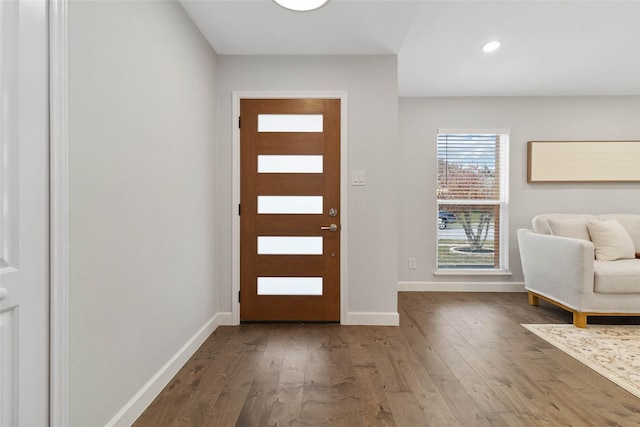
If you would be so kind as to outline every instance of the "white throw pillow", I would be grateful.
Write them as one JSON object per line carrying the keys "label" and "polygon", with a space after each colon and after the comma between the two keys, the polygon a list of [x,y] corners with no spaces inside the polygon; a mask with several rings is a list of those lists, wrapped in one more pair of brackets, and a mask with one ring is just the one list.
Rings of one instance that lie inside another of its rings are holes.
{"label": "white throw pillow", "polygon": [[587,226],[589,219],[588,217],[575,217],[577,218],[559,219],[548,218],[549,227],[552,235],[580,239],[590,241],[590,235]]}
{"label": "white throw pillow", "polygon": [[595,253],[597,261],[613,261],[619,259],[635,257],[635,251],[633,243],[630,236],[624,227],[616,220],[612,219],[607,221],[595,220],[588,221],[588,228],[590,237],[595,247]]}

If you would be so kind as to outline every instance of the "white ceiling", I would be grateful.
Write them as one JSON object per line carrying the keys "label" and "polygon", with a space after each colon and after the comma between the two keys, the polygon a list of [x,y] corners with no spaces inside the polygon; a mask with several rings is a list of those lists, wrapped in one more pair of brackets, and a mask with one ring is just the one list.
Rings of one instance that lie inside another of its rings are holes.
{"label": "white ceiling", "polygon": [[[184,7],[217,53],[223,55],[398,55],[398,86],[400,96],[495,96],[538,95],[640,95],[640,0],[490,1],[372,0],[332,0],[323,8],[307,13],[284,10],[271,0],[180,0]],[[502,48],[487,55],[481,51],[482,44],[493,39],[502,40]]]}

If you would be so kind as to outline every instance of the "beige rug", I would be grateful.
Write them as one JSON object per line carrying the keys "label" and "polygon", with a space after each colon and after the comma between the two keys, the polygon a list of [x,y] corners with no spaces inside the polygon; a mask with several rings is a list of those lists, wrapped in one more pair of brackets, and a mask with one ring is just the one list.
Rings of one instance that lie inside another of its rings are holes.
{"label": "beige rug", "polygon": [[609,326],[591,325],[584,329],[577,328],[572,325],[562,324],[523,324],[523,326],[546,341],[558,348],[636,396],[640,398],[640,326]]}

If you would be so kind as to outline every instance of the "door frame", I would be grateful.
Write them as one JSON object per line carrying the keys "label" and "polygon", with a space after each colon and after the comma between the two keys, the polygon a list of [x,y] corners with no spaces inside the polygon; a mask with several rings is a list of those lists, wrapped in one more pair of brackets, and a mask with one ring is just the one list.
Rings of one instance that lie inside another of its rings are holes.
{"label": "door frame", "polygon": [[240,288],[240,216],[237,211],[240,203],[240,131],[237,120],[240,114],[240,99],[302,99],[306,98],[319,99],[340,99],[341,117],[340,142],[341,146],[340,175],[341,230],[340,251],[340,324],[346,319],[347,295],[347,272],[348,210],[348,91],[232,91],[232,290],[231,295],[232,325],[240,325],[240,303],[238,299]]}
{"label": "door frame", "polygon": [[[67,69],[68,59],[67,36],[67,0],[45,0],[45,19],[48,23],[47,36],[48,47],[49,137],[48,151],[49,159],[49,233],[48,237],[49,249],[49,366],[48,373],[49,425],[63,427],[68,425],[68,259],[68,93],[68,74]],[[7,110],[3,121],[12,122],[17,121],[17,117],[12,110]],[[8,24],[17,26],[18,22]]]}
{"label": "door frame", "polygon": [[49,412],[50,426],[68,427],[69,392],[68,388],[69,376],[68,360],[69,356],[68,320],[69,310],[68,294],[69,282],[69,257],[68,253],[69,229],[69,211],[68,207],[69,193],[69,167],[68,162],[69,128],[68,115],[69,105],[68,60],[68,0],[48,0],[49,26],[49,101],[50,121],[49,126],[50,186],[50,345],[49,384]]}

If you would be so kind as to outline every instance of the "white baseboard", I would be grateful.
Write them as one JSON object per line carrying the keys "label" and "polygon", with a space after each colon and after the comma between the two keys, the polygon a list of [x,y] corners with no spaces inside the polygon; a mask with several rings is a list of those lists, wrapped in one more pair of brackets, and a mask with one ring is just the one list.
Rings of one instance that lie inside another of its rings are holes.
{"label": "white baseboard", "polygon": [[462,282],[398,282],[398,291],[410,291],[445,292],[525,292],[524,282],[473,282],[466,281]]}
{"label": "white baseboard", "polygon": [[184,345],[121,409],[105,426],[108,427],[131,426],[189,359],[219,325],[227,325],[228,320],[231,319],[231,313],[218,313],[204,324],[196,334],[187,341]]}
{"label": "white baseboard", "polygon": [[348,312],[345,319],[340,323],[344,325],[356,325],[379,326],[399,326],[399,314],[396,312]]}
{"label": "white baseboard", "polygon": [[234,325],[233,322],[233,313],[231,312],[218,312],[216,316],[218,324],[216,325],[221,326],[227,326]]}

